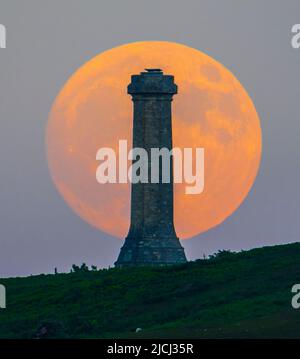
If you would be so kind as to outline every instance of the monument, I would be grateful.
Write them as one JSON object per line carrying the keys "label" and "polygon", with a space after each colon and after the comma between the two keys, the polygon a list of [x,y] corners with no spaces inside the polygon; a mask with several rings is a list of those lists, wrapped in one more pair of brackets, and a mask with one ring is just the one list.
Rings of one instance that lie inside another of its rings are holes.
{"label": "monument", "polygon": [[[150,265],[164,265],[186,263],[184,250],[180,243],[175,231],[173,217],[173,161],[172,156],[169,168],[169,176],[170,180],[167,184],[162,181],[162,164],[159,162],[159,178],[158,183],[131,183],[131,221],[129,231],[116,263],[116,267]],[[172,131],[171,104],[173,95],[177,93],[177,86],[174,82],[174,77],[170,75],[164,75],[161,69],[146,69],[146,72],[131,77],[131,82],[128,86],[128,92],[131,96],[134,104],[133,133],[133,148],[144,148],[150,156],[151,148],[165,148],[172,151]],[[151,173],[151,161],[148,161],[148,169]]]}

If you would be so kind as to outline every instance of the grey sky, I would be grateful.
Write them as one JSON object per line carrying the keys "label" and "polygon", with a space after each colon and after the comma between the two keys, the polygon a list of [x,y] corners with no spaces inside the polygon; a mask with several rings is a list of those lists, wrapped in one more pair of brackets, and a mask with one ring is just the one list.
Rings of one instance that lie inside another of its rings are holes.
{"label": "grey sky", "polygon": [[300,22],[300,1],[258,0],[239,1],[229,0],[184,0],[145,1],[137,0],[84,1],[74,0],[0,0],[0,22],[7,28],[7,49],[0,49],[0,252],[0,277],[33,274],[53,271],[56,266],[60,272],[69,270],[72,264],[85,262],[103,267],[114,264],[122,242],[106,235],[91,227],[72,212],[56,191],[48,173],[45,150],[45,129],[50,108],[57,93],[71,74],[86,61],[105,50],[124,43],[146,40],[164,40],[178,42],[199,49],[224,64],[242,83],[252,98],[260,117],[263,134],[263,152],[260,172],[248,197],[238,210],[220,226],[196,238],[183,242],[188,258],[194,259],[221,249],[235,250],[298,241],[300,237],[299,216],[300,151],[299,146],[300,131],[299,104],[300,49],[296,50],[291,47],[291,26]]}

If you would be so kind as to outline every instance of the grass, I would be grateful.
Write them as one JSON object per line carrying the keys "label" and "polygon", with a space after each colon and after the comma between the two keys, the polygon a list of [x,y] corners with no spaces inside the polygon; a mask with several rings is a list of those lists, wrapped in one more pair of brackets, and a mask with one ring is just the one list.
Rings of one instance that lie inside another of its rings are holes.
{"label": "grass", "polygon": [[[300,337],[300,312],[291,307],[291,287],[300,280],[300,243],[286,245],[267,247],[237,253],[221,252],[208,259],[199,260],[178,266],[129,268],[123,269],[115,268],[96,271],[78,271],[74,273],[2,279],[0,283],[5,285],[7,290],[7,308],[0,311],[0,338],[34,338],[42,326],[47,327],[47,337],[68,338],[289,338]],[[135,333],[137,327],[143,328],[141,332]]]}

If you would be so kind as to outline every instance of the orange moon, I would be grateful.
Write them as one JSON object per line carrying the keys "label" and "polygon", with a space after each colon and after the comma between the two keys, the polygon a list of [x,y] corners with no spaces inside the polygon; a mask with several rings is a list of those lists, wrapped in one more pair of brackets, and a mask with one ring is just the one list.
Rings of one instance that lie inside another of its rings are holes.
{"label": "orange moon", "polygon": [[205,148],[205,180],[204,191],[200,194],[185,194],[185,184],[174,184],[174,218],[177,235],[183,240],[201,233],[221,223],[236,210],[246,197],[254,182],[259,167],[261,155],[261,131],[259,118],[250,97],[235,76],[221,64],[207,55],[195,49],[177,43],[149,41],[126,44],[103,52],[86,63],[71,76],[58,95],[53,105],[49,118],[46,136],[48,163],[52,179],[60,194],[73,211],[90,224],[107,233],[124,239],[129,228],[130,210],[130,184],[99,184],[96,180],[96,170],[99,164],[96,160],[96,151],[102,147],[111,147],[117,150],[119,139],[127,139],[130,148],[132,141],[132,101],[126,90],[132,74],[138,74],[146,68],[161,68],[165,74],[173,74],[178,88],[178,94],[174,96],[172,105],[173,147]]}

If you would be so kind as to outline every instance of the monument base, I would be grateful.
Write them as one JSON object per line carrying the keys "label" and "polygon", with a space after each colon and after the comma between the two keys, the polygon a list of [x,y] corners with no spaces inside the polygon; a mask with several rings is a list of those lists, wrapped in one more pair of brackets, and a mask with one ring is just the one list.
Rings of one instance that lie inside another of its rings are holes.
{"label": "monument base", "polygon": [[167,265],[182,264],[187,262],[183,247],[181,245],[178,238],[174,237],[170,238],[138,238],[140,239],[127,237],[123,246],[121,249],[119,256],[115,264],[116,267],[143,266],[154,266]]}

